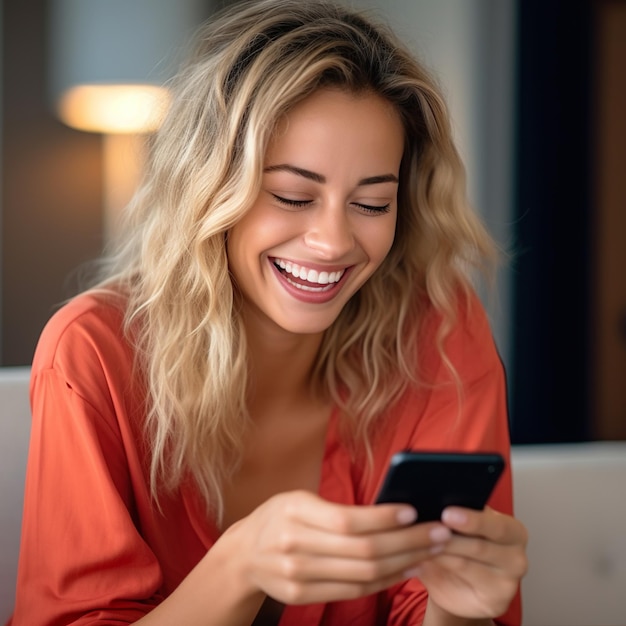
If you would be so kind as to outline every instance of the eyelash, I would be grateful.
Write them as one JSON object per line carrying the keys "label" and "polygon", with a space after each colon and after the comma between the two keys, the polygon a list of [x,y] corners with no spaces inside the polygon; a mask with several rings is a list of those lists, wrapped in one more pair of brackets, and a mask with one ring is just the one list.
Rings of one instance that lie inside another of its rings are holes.
{"label": "eyelash", "polygon": [[[305,207],[312,202],[309,200],[295,200],[284,198],[275,194],[271,195],[280,203],[291,207],[300,208]],[[367,205],[360,203],[352,203],[356,206],[372,214],[378,214],[387,213],[390,209],[390,203],[385,205],[377,206]]]}
{"label": "eyelash", "polygon": [[310,204],[311,200],[295,200],[289,199],[273,194],[271,195],[280,203],[291,207],[295,207],[300,208]]}

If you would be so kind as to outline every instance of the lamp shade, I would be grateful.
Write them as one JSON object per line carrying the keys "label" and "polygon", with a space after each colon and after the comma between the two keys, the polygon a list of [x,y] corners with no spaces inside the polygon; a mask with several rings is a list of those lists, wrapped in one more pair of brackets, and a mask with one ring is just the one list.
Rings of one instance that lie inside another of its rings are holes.
{"label": "lamp shade", "polygon": [[213,9],[211,0],[50,0],[49,73],[50,95],[57,114],[69,125],[85,130],[120,133],[149,131],[155,128],[168,97],[164,84],[176,70],[192,34]]}

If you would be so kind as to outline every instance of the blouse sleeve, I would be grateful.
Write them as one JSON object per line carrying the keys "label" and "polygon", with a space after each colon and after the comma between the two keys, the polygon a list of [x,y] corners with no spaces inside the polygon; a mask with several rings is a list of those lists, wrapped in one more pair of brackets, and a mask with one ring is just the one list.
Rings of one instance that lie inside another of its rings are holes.
{"label": "blouse sleeve", "polygon": [[129,467],[128,442],[124,441],[101,366],[81,342],[71,342],[63,356],[54,345],[54,359],[36,358],[31,385],[32,428],[27,472],[16,602],[12,626],[47,626],[134,623],[162,600],[159,594],[162,578],[159,562],[138,531],[133,506],[133,472]]}
{"label": "blouse sleeve", "polygon": [[[424,352],[425,371],[428,379],[427,391],[412,396],[401,409],[399,432],[404,432],[404,447],[416,449],[499,452],[505,458],[505,469],[488,503],[494,509],[507,514],[513,514],[512,479],[510,465],[510,444],[505,376],[503,366],[494,343],[489,323],[484,310],[476,297],[469,300],[459,315],[458,323],[445,342],[445,350],[459,377],[460,387],[453,380],[431,341],[422,343],[432,346]],[[389,626],[400,626],[422,623],[427,599],[424,587],[416,579],[390,589],[391,610],[388,621]],[[521,622],[521,604],[519,590],[507,612],[495,621],[500,626],[518,626]],[[436,324],[425,324],[424,332],[432,336]],[[389,453],[401,448],[398,438],[390,446]]]}

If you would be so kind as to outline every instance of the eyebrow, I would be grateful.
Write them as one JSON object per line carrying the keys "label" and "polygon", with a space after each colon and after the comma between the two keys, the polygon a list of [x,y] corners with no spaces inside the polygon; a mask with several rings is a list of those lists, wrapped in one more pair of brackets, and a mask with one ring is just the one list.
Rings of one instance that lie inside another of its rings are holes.
{"label": "eyebrow", "polygon": [[[279,164],[266,167],[263,171],[267,173],[278,171],[286,171],[303,177],[318,183],[326,183],[326,177],[318,173],[289,164]],[[358,181],[357,186],[371,185],[390,182],[397,183],[399,182],[397,175],[389,174],[378,175],[364,178]]]}

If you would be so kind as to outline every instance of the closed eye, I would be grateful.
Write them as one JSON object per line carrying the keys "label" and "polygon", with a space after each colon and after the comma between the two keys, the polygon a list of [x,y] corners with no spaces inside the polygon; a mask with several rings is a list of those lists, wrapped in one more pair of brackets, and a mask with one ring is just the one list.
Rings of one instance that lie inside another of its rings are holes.
{"label": "closed eye", "polygon": [[[362,203],[354,202],[353,205],[365,212],[372,214],[379,214],[386,213],[390,210],[391,202],[384,205],[370,205]],[[275,200],[284,205],[295,208],[301,208],[311,204],[313,200],[297,200],[283,197],[271,192],[271,194]]]}
{"label": "closed eye", "polygon": [[355,201],[354,205],[363,210],[370,213],[386,213],[390,211],[391,202],[384,205],[368,205],[361,203],[356,203]]}
{"label": "closed eye", "polygon": [[280,203],[292,207],[302,207],[306,206],[312,202],[311,200],[296,200],[282,197],[276,194],[272,193],[271,195]]}

